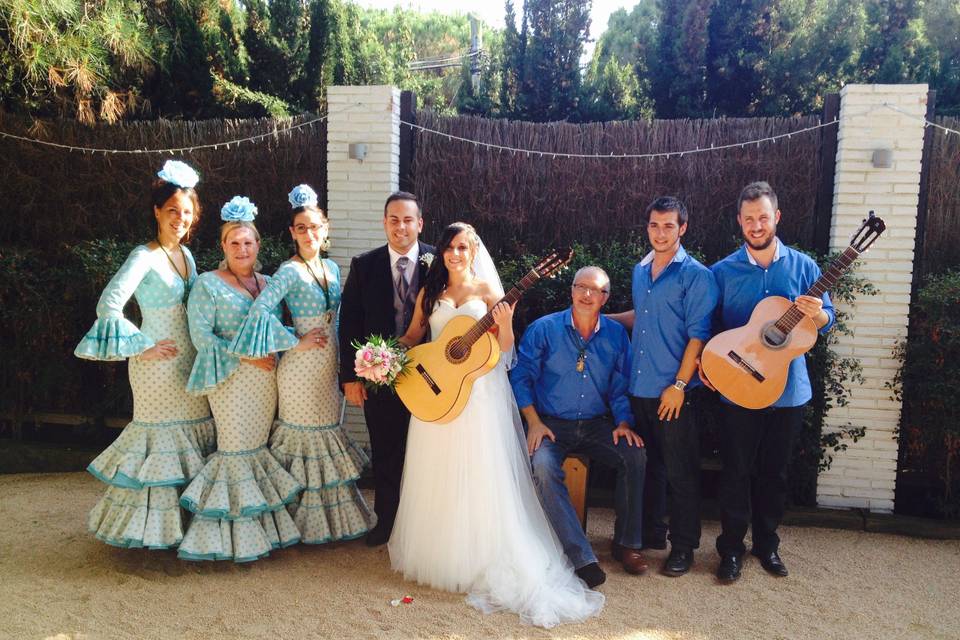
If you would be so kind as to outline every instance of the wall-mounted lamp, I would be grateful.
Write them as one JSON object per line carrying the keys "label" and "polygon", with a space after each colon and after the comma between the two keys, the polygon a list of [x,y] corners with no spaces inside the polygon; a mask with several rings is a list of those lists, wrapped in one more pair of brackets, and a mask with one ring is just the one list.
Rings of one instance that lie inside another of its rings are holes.
{"label": "wall-mounted lamp", "polygon": [[872,164],[874,168],[893,168],[893,153],[891,149],[885,148],[873,150],[872,157]]}
{"label": "wall-mounted lamp", "polygon": [[367,154],[367,145],[364,143],[350,143],[348,149],[348,158],[362,162],[365,158]]}

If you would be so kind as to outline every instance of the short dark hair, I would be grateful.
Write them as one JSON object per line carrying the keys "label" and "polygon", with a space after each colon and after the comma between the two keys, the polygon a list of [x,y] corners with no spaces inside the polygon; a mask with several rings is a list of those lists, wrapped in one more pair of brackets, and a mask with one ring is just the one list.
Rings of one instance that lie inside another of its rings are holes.
{"label": "short dark hair", "polygon": [[422,217],[421,207],[418,198],[412,193],[404,191],[396,191],[389,196],[386,201],[384,207],[384,218],[387,214],[387,209],[390,204],[395,201],[411,201],[416,205],[418,217]]}
{"label": "short dark hair", "polygon": [[688,223],[688,212],[686,207],[682,201],[675,197],[671,196],[662,196],[657,198],[649,204],[644,213],[644,222],[648,224],[652,211],[665,212],[676,211],[678,218],[678,226],[682,226]]}
{"label": "short dark hair", "polygon": [[755,181],[745,186],[742,190],[738,199],[736,213],[739,216],[743,202],[747,201],[752,202],[764,197],[768,198],[773,208],[774,212],[778,209],[778,199],[776,193],[768,183],[764,181]]}

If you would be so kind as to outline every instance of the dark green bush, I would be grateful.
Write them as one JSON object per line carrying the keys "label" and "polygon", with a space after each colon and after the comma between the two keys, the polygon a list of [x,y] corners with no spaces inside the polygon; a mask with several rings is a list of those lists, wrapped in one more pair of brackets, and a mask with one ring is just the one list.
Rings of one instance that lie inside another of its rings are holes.
{"label": "dark green bush", "polygon": [[[839,311],[835,328],[818,342],[806,356],[813,389],[813,398],[808,406],[802,431],[798,436],[790,468],[791,498],[794,503],[813,506],[816,502],[816,484],[818,472],[830,466],[833,452],[846,449],[848,439],[855,441],[865,432],[862,426],[849,425],[835,432],[823,433],[823,417],[830,407],[846,405],[849,394],[844,385],[861,382],[860,366],[856,359],[839,357],[827,347],[835,343],[839,334],[847,334],[846,314]],[[641,243],[628,241],[592,246],[575,245],[573,259],[567,270],[559,276],[537,284],[526,294],[516,310],[517,336],[535,319],[571,305],[570,286],[574,272],[582,266],[595,265],[603,267],[611,278],[611,295],[604,311],[615,312],[631,308],[631,285],[633,266],[647,251]],[[721,433],[718,400],[715,394],[704,394],[700,415],[702,420],[702,449],[705,456],[716,457]],[[852,270],[844,275],[831,293],[835,301],[851,303],[859,296],[876,294],[875,288]],[[498,263],[505,287],[517,280],[533,267],[541,256],[524,255],[518,258],[503,258]],[[823,269],[835,256],[815,256]],[[697,250],[687,248],[696,258],[701,258]]]}
{"label": "dark green bush", "polygon": [[[571,304],[570,289],[574,274],[582,267],[593,265],[602,267],[609,275],[611,282],[611,293],[605,311],[618,311],[631,307],[631,284],[633,267],[643,256],[641,244],[633,242],[617,242],[587,247],[579,244],[573,246],[573,256],[569,265],[553,277],[539,282],[526,292],[515,312],[515,329],[519,337],[531,322],[544,315],[563,309]],[[507,289],[531,270],[544,255],[524,255],[519,257],[504,257],[497,260],[500,277]]]}
{"label": "dark green bush", "polygon": [[[102,289],[118,270],[136,243],[108,238],[63,247],[56,252],[30,248],[7,248],[0,250],[0,327],[0,347],[4,356],[4,365],[0,370],[0,382],[4,391],[0,396],[0,413],[17,417],[31,412],[48,411],[95,416],[131,415],[132,402],[124,363],[100,363],[75,358],[72,351],[95,319],[95,308]],[[291,253],[290,244],[273,238],[264,238],[260,254],[264,273],[271,274]],[[200,273],[216,268],[222,256],[219,247],[203,247],[194,250]],[[124,313],[139,324],[139,312],[132,298]]]}
{"label": "dark green bush", "polygon": [[77,256],[66,248],[56,252],[42,252],[37,250],[4,248],[0,251],[0,346],[5,365],[0,369],[0,381],[3,391],[0,395],[0,413],[15,416],[41,408],[54,411],[64,410],[82,396],[83,386],[76,366],[65,366],[65,362],[73,359],[72,350],[82,335],[81,324],[77,306],[89,300],[90,283]]}
{"label": "dark green bush", "polygon": [[[0,320],[7,329],[0,336],[6,362],[1,374],[4,392],[0,398],[0,412],[19,415],[35,411],[55,411],[96,416],[130,415],[132,404],[124,363],[98,363],[73,358],[73,348],[95,318],[95,306],[101,291],[126,258],[135,243],[106,238],[63,248],[55,254],[37,249],[3,249],[0,264]],[[850,427],[836,434],[822,434],[823,415],[829,407],[846,403],[845,384],[859,382],[859,366],[854,359],[838,357],[827,349],[837,333],[846,331],[843,314],[839,314],[837,327],[807,355],[814,393],[791,466],[792,497],[797,504],[814,504],[818,470],[829,465],[832,451],[844,448],[847,438],[862,435],[862,428]],[[644,254],[643,244],[628,237],[624,241],[592,246],[575,245],[573,260],[566,270],[555,277],[539,283],[526,293],[515,314],[518,336],[534,319],[569,306],[572,274],[583,265],[601,265],[611,277],[611,295],[606,311],[630,309],[632,268]],[[260,255],[264,273],[271,273],[291,254],[289,242],[265,237]],[[502,279],[507,287],[531,269],[541,256],[526,255],[498,259]],[[704,454],[714,456],[721,433],[716,419],[715,400],[710,397],[704,406]],[[873,288],[861,278],[847,274],[834,291],[835,299],[851,302],[856,296],[873,294]],[[219,247],[195,247],[194,252],[200,273],[215,268],[222,257]],[[126,312],[135,321],[139,321],[137,307],[132,300]]]}
{"label": "dark green bush", "polygon": [[903,473],[919,474],[926,487],[921,497],[920,513],[932,511],[946,517],[960,517],[960,406],[957,402],[956,382],[960,377],[960,270],[951,270],[941,274],[928,277],[918,292],[913,304],[910,340],[902,342],[895,352],[902,364],[892,388],[896,398],[903,401],[903,422],[898,434]]}

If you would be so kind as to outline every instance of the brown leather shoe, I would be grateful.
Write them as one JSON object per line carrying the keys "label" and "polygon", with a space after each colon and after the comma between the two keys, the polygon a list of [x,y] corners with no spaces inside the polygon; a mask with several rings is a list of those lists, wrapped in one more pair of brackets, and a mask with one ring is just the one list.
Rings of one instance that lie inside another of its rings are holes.
{"label": "brown leather shoe", "polygon": [[625,547],[616,543],[612,543],[611,548],[612,555],[614,559],[621,562],[626,572],[635,575],[640,575],[645,573],[648,568],[648,564],[642,553],[638,550]]}

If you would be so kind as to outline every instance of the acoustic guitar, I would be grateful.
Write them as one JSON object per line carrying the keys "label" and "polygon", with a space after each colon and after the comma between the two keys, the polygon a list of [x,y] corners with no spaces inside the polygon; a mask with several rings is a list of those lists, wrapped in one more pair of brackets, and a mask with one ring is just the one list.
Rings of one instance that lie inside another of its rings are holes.
{"label": "acoustic guitar", "polygon": [[[468,401],[474,381],[494,368],[500,359],[500,347],[497,339],[489,330],[494,324],[493,315],[489,312],[477,321],[466,315],[453,317],[434,341],[411,348],[407,353],[409,363],[404,374],[397,379],[395,390],[412,415],[425,422],[448,423],[459,415]],[[538,281],[555,273],[569,262],[573,254],[570,248],[555,251],[541,261],[509,290],[501,301],[513,305],[523,293]]]}
{"label": "acoustic guitar", "polygon": [[[707,343],[701,356],[701,366],[710,383],[730,401],[745,408],[758,409],[768,407],[779,399],[785,388],[790,362],[813,347],[817,338],[818,330],[813,320],[804,315],[791,300],[778,296],[765,297],[755,308],[747,325],[719,333]],[[868,217],[854,235],[849,245],[807,292],[808,296],[819,297],[836,284],[840,277],[862,253],[866,251],[885,230],[885,223],[870,210]]]}

